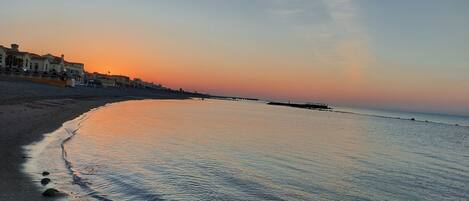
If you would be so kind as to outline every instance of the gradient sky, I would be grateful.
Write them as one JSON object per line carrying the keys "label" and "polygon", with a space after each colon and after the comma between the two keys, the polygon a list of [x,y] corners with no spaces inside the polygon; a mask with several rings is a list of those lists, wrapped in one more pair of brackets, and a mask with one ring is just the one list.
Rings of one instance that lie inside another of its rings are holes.
{"label": "gradient sky", "polygon": [[217,94],[255,97],[280,100],[328,102],[332,104],[460,114],[469,114],[469,1],[465,0],[362,0],[358,1],[340,0],[117,0],[72,0],[68,1],[44,0],[0,0],[0,43],[6,46],[14,42],[20,44],[20,49],[38,53],[65,54],[66,59],[85,63],[86,70],[104,72],[110,70],[112,74],[124,74],[160,83],[167,86]]}

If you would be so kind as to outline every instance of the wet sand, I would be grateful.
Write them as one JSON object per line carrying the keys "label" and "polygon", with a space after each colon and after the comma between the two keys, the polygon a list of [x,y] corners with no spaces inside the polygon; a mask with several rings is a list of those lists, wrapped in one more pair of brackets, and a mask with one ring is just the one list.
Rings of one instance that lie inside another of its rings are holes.
{"label": "wet sand", "polygon": [[113,102],[136,99],[182,99],[189,98],[189,95],[161,90],[131,89],[74,88],[61,88],[8,78],[0,77],[0,192],[0,200],[5,201],[52,200],[44,197],[33,182],[26,174],[22,173],[22,164],[26,161],[28,156],[24,155],[23,146],[41,140],[44,134],[54,131],[61,126],[63,122],[70,120],[91,109]]}

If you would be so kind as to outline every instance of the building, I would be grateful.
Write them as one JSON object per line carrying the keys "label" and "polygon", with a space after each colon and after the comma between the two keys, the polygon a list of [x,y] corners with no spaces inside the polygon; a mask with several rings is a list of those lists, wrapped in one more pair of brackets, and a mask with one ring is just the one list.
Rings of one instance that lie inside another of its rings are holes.
{"label": "building", "polygon": [[23,52],[19,51],[19,45],[15,44],[11,44],[11,48],[7,48],[2,46],[1,48],[5,54],[2,55],[6,57],[1,59],[6,61],[4,61],[4,67],[6,70],[19,71],[26,71],[31,70],[31,60],[30,53],[26,52]]}
{"label": "building", "polygon": [[146,82],[139,78],[134,78],[134,79],[131,83],[132,86],[136,88],[140,88],[157,89],[161,89],[163,88],[161,84],[156,84],[151,82]]}
{"label": "building", "polygon": [[11,44],[10,48],[6,47],[0,45],[0,71],[10,74],[10,72],[16,72],[15,74],[23,73],[23,75],[29,75],[31,78],[40,77],[36,79],[42,79],[47,77],[60,78],[63,80],[67,80],[68,86],[75,86],[75,84],[86,84],[90,86],[115,87],[130,87],[154,89],[162,89],[162,85],[143,81],[139,78],[131,79],[127,76],[121,75],[111,75],[96,73],[89,73],[85,72],[83,63],[70,62],[65,60],[63,54],[59,57],[55,56],[51,54],[41,55],[25,52],[19,50],[19,45],[15,44]]}
{"label": "building", "polygon": [[132,82],[131,83],[132,87],[137,88],[144,88],[144,85],[143,80],[142,80],[139,78],[134,78]]}
{"label": "building", "polygon": [[88,85],[96,86],[109,87],[127,87],[131,86],[131,81],[129,77],[128,76],[118,75],[110,75],[102,74],[95,72],[93,73],[86,73],[87,81]]}
{"label": "building", "polygon": [[3,46],[0,46],[0,70],[5,67],[6,54],[6,52]]}
{"label": "building", "polygon": [[43,55],[43,56],[27,52],[19,51],[19,45],[15,44],[11,44],[11,48],[0,46],[0,67],[2,70],[24,72],[36,72],[53,75],[60,75],[65,76],[69,79],[74,79],[75,81],[82,82],[84,77],[84,64],[81,63],[71,62],[64,60],[64,54],[59,57],[49,54]]}
{"label": "building", "polygon": [[44,55],[42,56],[48,60],[50,65],[49,66],[47,70],[48,72],[53,73],[60,73],[64,72],[64,55],[61,55],[61,57],[57,57],[53,55],[49,54]]}
{"label": "building", "polygon": [[83,82],[84,76],[84,64],[81,63],[71,62],[64,60],[64,54],[59,57],[49,54],[41,56],[32,54],[31,60],[32,64],[32,71],[46,72],[50,74],[61,74],[66,75],[68,79],[73,79],[78,82]]}
{"label": "building", "polygon": [[114,79],[110,76],[105,74],[102,74],[95,72],[91,74],[87,74],[87,81],[88,85],[97,86],[101,86],[106,88],[109,87],[117,87],[116,80]]}
{"label": "building", "polygon": [[78,82],[83,82],[84,78],[84,64],[80,63],[70,62],[64,60],[64,71],[68,78],[69,78],[73,79]]}
{"label": "building", "polygon": [[116,84],[116,86],[121,87],[127,87],[131,86],[131,81],[129,77],[128,76],[118,75],[111,75],[110,77],[115,80]]}
{"label": "building", "polygon": [[48,58],[39,55],[33,54],[32,53],[31,59],[32,67],[32,71],[37,72],[48,72],[49,70],[50,63]]}

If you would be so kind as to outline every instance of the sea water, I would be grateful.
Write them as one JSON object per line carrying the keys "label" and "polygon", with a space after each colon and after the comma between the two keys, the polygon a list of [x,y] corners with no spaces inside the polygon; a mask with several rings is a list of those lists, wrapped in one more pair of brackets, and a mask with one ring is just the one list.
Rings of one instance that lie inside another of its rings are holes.
{"label": "sea water", "polygon": [[27,147],[28,152],[32,157],[25,166],[25,170],[39,186],[40,172],[47,170],[51,172],[52,183],[43,188],[54,187],[68,194],[67,200],[469,200],[469,127],[463,126],[467,121],[458,117],[459,127],[449,117],[447,122],[441,117],[435,122],[416,117],[417,121],[410,121],[407,116],[401,117],[389,116],[371,112],[363,114],[356,110],[322,111],[267,105],[260,102],[208,100],[145,100],[123,102],[108,105],[89,112],[70,122],[38,143]]}

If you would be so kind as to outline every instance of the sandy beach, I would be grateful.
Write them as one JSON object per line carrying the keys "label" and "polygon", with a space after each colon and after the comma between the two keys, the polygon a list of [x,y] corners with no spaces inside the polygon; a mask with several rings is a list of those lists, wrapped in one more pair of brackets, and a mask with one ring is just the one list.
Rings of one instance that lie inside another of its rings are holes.
{"label": "sandy beach", "polygon": [[0,200],[4,201],[35,200],[51,200],[43,197],[31,179],[21,172],[22,165],[28,158],[24,153],[22,147],[42,139],[44,134],[51,132],[60,127],[63,122],[70,120],[91,109],[113,102],[136,99],[182,99],[189,98],[188,94],[184,94],[161,90],[133,89],[75,88],[61,88],[19,80],[7,77],[0,77],[0,157],[2,161],[0,164],[0,190],[1,188]]}

